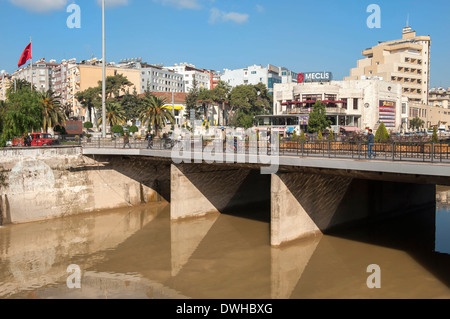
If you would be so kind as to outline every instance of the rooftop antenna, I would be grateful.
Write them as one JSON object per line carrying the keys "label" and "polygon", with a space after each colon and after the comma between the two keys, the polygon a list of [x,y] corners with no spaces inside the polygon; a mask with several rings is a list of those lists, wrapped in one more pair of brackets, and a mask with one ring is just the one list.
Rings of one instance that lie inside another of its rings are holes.
{"label": "rooftop antenna", "polygon": [[409,27],[409,14],[408,12],[407,17],[406,27]]}

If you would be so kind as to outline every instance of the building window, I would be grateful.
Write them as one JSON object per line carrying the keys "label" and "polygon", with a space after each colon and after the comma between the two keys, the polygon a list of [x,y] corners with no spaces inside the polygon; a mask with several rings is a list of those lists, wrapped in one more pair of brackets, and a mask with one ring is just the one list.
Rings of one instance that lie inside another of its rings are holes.
{"label": "building window", "polygon": [[315,101],[320,100],[322,100],[322,94],[305,94],[304,93],[303,98],[304,101],[309,100]]}
{"label": "building window", "polygon": [[353,100],[353,110],[358,110],[358,100],[359,99],[355,98]]}
{"label": "building window", "polygon": [[402,114],[406,114],[407,113],[406,110],[406,103],[402,103]]}

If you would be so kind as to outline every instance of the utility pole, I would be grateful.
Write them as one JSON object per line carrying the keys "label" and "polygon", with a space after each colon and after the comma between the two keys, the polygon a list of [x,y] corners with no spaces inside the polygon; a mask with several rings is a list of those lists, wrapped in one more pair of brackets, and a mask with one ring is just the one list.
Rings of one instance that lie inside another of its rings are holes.
{"label": "utility pole", "polygon": [[106,84],[105,80],[106,76],[106,64],[105,43],[105,0],[102,0],[102,49],[103,53],[102,64],[103,71],[102,82],[102,137],[105,138],[106,136]]}
{"label": "utility pole", "polygon": [[[31,92],[33,89],[33,60],[31,56],[30,72],[31,70],[31,81],[30,79],[31,87]],[[30,49],[32,53],[32,37],[30,37],[30,45],[31,43]]]}

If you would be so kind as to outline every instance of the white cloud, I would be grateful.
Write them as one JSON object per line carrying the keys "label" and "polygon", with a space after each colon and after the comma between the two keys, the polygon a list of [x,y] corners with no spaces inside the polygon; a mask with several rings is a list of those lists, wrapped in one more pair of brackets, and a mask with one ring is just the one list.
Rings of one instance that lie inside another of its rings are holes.
{"label": "white cloud", "polygon": [[156,0],[154,1],[160,2],[164,5],[167,5],[172,6],[179,9],[197,9],[201,8],[200,2],[203,0]]}
{"label": "white cloud", "polygon": [[216,8],[211,8],[210,13],[209,23],[212,24],[223,22],[227,22],[229,21],[240,24],[248,22],[249,16],[248,14],[245,14],[233,12],[227,12],[229,13],[220,10]]}
{"label": "white cloud", "polygon": [[[42,13],[53,11],[64,10],[70,2],[67,0],[8,0],[14,5],[24,8],[29,11],[35,12]],[[105,0],[106,7],[111,7],[123,5],[127,5],[129,2],[129,0]],[[97,0],[98,4],[101,6],[103,0]]]}
{"label": "white cloud", "polygon": [[64,10],[67,4],[67,0],[9,0],[12,4],[26,9],[29,11],[38,12],[40,13],[47,12],[55,10]]}
{"label": "white cloud", "polygon": [[264,7],[258,4],[256,6],[257,11],[260,13],[264,12]]}
{"label": "white cloud", "polygon": [[[105,6],[109,8],[112,7],[124,5],[128,5],[129,0],[105,0]],[[102,0],[97,0],[97,1],[100,7],[102,4]]]}

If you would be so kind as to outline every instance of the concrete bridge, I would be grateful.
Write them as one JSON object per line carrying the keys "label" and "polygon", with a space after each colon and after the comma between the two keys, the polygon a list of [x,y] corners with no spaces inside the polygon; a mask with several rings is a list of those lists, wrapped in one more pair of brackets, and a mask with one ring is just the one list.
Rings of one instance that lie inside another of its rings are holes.
{"label": "concrete bridge", "polygon": [[[158,192],[170,202],[171,216],[173,220],[198,217],[214,212],[231,213],[240,206],[270,207],[271,245],[277,246],[290,241],[319,234],[335,227],[389,217],[395,214],[411,212],[425,206],[435,205],[437,184],[450,185],[450,164],[443,162],[395,161],[342,158],[307,157],[273,154],[228,153],[216,152],[211,156],[205,156],[204,152],[193,150],[186,152],[167,150],[154,150],[142,148],[127,149],[110,147],[83,147],[82,153],[96,161],[129,163],[129,167],[121,165],[122,173],[133,174],[133,178]],[[150,170],[158,173],[158,180],[150,182],[148,174],[138,175],[132,171],[139,167],[140,171]]]}

